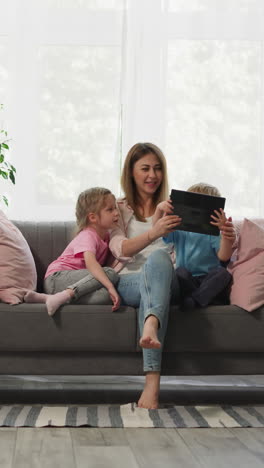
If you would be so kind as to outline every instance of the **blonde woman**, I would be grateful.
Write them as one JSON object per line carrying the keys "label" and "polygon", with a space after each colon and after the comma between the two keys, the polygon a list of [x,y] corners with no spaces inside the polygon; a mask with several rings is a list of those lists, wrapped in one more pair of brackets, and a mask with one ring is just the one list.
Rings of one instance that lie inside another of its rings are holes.
{"label": "blonde woman", "polygon": [[154,409],[158,407],[162,348],[166,332],[171,294],[171,288],[174,275],[173,265],[171,260],[172,246],[165,245],[161,238],[174,230],[182,220],[177,216],[171,215],[165,216],[158,220],[154,227],[152,223],[152,218],[159,203],[168,198],[168,191],[166,161],[162,151],[155,145],[151,143],[137,143],[130,150],[127,155],[122,172],[121,183],[124,194],[124,198],[117,200],[119,215],[117,226],[111,231],[109,248],[116,259],[112,266],[119,272],[120,276],[117,288],[123,304],[139,307],[140,344],[143,349],[143,367],[146,377],[144,389],[138,402],[139,407]]}

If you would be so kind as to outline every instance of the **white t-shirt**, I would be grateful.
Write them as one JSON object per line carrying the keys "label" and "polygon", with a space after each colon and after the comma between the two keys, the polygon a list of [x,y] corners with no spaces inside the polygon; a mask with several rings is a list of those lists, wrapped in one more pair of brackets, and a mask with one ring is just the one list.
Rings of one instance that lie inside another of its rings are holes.
{"label": "white t-shirt", "polygon": [[[118,274],[134,273],[140,271],[142,266],[152,251],[159,249],[162,249],[170,253],[174,248],[172,243],[166,245],[162,239],[163,238],[158,238],[134,256],[132,261],[126,264],[124,268]],[[127,238],[132,238],[148,231],[152,226],[152,217],[146,218],[146,222],[142,222],[137,220],[133,214],[128,226]]]}

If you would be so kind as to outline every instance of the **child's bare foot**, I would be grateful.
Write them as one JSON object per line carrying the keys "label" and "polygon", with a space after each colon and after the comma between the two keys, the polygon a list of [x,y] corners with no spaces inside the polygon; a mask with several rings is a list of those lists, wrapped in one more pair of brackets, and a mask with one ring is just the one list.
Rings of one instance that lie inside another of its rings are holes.
{"label": "child's bare foot", "polygon": [[155,348],[157,349],[161,347],[161,344],[159,340],[157,335],[158,325],[159,324],[158,320],[154,315],[150,315],[146,320],[144,326],[142,336],[140,339],[139,343],[142,348]]}
{"label": "child's bare foot", "polygon": [[156,409],[158,408],[158,404],[160,380],[160,373],[158,372],[150,372],[146,374],[146,380],[144,389],[142,393],[138,402],[138,407],[148,409]]}

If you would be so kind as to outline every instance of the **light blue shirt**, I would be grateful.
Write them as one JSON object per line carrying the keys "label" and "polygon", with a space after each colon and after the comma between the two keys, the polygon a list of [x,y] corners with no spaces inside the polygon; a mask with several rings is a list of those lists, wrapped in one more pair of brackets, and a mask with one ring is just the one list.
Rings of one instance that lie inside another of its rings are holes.
{"label": "light blue shirt", "polygon": [[217,252],[220,247],[220,236],[214,236],[184,231],[175,231],[163,238],[165,243],[173,242],[176,250],[176,268],[181,266],[185,268],[194,276],[205,275],[212,269],[217,267],[220,265],[220,261],[217,256]]}

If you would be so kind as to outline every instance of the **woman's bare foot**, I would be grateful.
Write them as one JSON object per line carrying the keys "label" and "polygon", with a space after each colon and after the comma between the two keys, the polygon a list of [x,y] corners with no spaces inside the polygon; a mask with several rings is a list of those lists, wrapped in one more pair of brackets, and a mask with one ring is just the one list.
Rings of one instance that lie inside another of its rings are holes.
{"label": "woman's bare foot", "polygon": [[146,320],[143,329],[142,337],[140,339],[139,343],[142,348],[157,348],[157,349],[161,347],[161,344],[158,338],[157,333],[159,322],[155,315],[150,315]]}
{"label": "woman's bare foot", "polygon": [[144,389],[142,393],[138,402],[138,407],[148,409],[156,409],[158,408],[158,404],[160,384],[160,373],[158,372],[148,372],[147,374],[146,372],[146,377]]}

